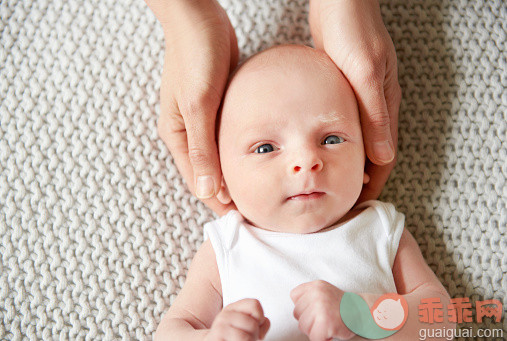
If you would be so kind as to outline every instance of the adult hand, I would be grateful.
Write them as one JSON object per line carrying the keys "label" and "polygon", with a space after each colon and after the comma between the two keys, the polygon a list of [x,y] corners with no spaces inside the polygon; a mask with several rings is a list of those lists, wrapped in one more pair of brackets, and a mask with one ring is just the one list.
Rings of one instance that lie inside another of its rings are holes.
{"label": "adult hand", "polygon": [[191,191],[209,207],[221,215],[233,208],[233,204],[224,205],[219,202],[216,197],[220,190],[222,177],[215,138],[215,123],[218,110],[229,74],[238,63],[238,48],[235,33],[226,13],[216,0],[145,0],[163,27],[165,39],[165,55],[160,94],[160,116],[158,122],[158,133],[168,148],[180,172],[186,181]]}
{"label": "adult hand", "polygon": [[366,171],[371,181],[365,185],[358,201],[377,199],[395,164],[399,107],[401,99],[401,90],[398,82],[396,53],[391,39],[382,21],[379,4],[377,0],[311,0],[309,20],[311,32],[316,48],[324,50],[341,70],[347,78],[355,93],[358,101],[366,153],[369,159],[366,164]]}

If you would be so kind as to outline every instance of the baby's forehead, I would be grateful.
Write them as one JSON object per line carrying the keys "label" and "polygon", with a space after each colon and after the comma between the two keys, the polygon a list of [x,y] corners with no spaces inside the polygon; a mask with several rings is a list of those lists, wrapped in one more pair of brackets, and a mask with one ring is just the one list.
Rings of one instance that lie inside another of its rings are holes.
{"label": "baby's forehead", "polygon": [[246,60],[232,75],[227,88],[220,116],[219,125],[222,120],[247,123],[252,119],[261,120],[259,111],[274,110],[276,105],[280,111],[289,110],[293,101],[303,99],[309,113],[323,114],[323,112],[313,112],[319,101],[324,103],[337,102],[328,98],[339,96],[342,98],[342,103],[356,105],[354,94],[345,77],[328,56],[324,52],[305,46],[287,45],[272,48],[262,52]]}
{"label": "baby's forehead", "polygon": [[292,45],[286,45],[282,46],[277,46],[261,52],[249,58],[236,69],[231,78],[231,82],[239,84],[249,83],[256,78],[265,78],[267,74],[272,74],[275,79],[280,74],[289,74],[302,73],[307,77],[327,76],[331,79],[345,80],[341,72],[327,55],[323,52],[306,46]]}
{"label": "baby's forehead", "polygon": [[261,88],[274,88],[275,84],[283,86],[285,81],[287,87],[296,83],[308,84],[308,90],[318,95],[318,89],[322,88],[342,90],[343,95],[353,95],[353,91],[347,91],[350,86],[341,72],[325,52],[301,45],[281,45],[261,52],[249,58],[234,71],[229,81],[224,98],[230,102],[238,99],[240,100],[247,96],[254,96],[263,92]]}

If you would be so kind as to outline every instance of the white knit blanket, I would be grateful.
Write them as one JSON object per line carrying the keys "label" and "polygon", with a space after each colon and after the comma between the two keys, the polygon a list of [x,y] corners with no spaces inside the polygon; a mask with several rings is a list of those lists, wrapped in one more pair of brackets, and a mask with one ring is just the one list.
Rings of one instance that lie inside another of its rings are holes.
{"label": "white knit blanket", "polygon": [[[142,0],[32,0],[1,0],[0,9],[0,340],[39,339],[79,340],[150,339],[162,317],[183,284],[191,258],[202,241],[203,224],[215,216],[189,193],[156,129],[164,41],[160,25]],[[505,50],[507,7],[505,1],[393,0],[381,2],[384,20],[398,51],[400,81],[403,92],[399,125],[399,160],[381,197],[406,214],[407,228],[414,234],[428,263],[453,297],[468,297],[473,301],[498,298],[507,307],[506,175],[507,171],[506,127],[507,79]],[[308,4],[303,0],[223,0],[237,34],[242,58],[277,43],[312,43],[307,22]],[[507,336],[507,322],[493,324],[488,317],[485,322],[459,325],[467,329],[502,328]]]}

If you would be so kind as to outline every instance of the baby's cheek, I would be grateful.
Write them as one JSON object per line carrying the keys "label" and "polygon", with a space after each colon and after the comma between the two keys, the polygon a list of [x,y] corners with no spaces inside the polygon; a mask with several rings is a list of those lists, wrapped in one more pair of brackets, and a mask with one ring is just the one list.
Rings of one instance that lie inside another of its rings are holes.
{"label": "baby's cheek", "polygon": [[239,170],[235,176],[235,181],[230,184],[231,196],[236,204],[241,211],[241,207],[242,208],[250,210],[253,209],[258,209],[262,200],[263,195],[259,188],[264,184],[260,184],[257,186],[253,186],[254,183],[258,183],[258,180],[248,177],[248,174],[243,173],[243,176],[239,176]]}
{"label": "baby's cheek", "polygon": [[249,173],[242,180],[238,185],[239,190],[237,194],[238,200],[237,206],[241,213],[250,220],[260,226],[264,225],[269,226],[274,223],[274,220],[280,211],[278,203],[281,196],[279,183],[278,185],[267,175],[263,176],[259,171],[255,174]]}

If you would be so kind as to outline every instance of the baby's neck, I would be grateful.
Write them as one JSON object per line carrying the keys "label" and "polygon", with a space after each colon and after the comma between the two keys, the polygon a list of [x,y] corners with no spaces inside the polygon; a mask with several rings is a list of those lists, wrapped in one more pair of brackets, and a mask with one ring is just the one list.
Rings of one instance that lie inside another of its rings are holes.
{"label": "baby's neck", "polygon": [[359,208],[353,207],[352,209],[348,211],[345,215],[336,222],[327,227],[313,233],[317,233],[331,230],[339,227],[346,223],[355,217],[365,209],[363,208]]}
{"label": "baby's neck", "polygon": [[[303,234],[319,233],[332,230],[338,228],[346,223],[355,217],[362,212],[365,208],[358,208],[354,207],[338,220],[327,226],[317,231],[312,232],[304,233]],[[267,231],[281,233],[294,234],[295,232],[278,231],[274,229],[270,229],[264,228],[253,223],[243,216],[243,218],[247,224],[256,228]],[[301,233],[296,233],[299,234]]]}

